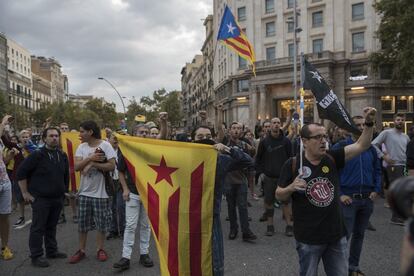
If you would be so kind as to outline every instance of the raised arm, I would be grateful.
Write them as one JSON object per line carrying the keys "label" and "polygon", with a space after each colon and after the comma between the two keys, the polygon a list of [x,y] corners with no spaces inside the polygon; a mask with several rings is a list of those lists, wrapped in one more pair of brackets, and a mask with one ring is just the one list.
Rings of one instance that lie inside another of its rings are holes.
{"label": "raised arm", "polygon": [[371,144],[373,134],[373,130],[374,122],[376,111],[374,108],[370,107],[366,107],[365,109],[364,107],[365,126],[363,131],[359,138],[354,144],[348,145],[344,147],[345,159],[345,161],[349,160],[358,155],[369,148]]}
{"label": "raised arm", "polygon": [[165,140],[167,139],[168,131],[168,124],[167,126],[168,118],[168,113],[166,112],[160,112],[159,116],[160,128],[160,132],[157,138],[158,139]]}

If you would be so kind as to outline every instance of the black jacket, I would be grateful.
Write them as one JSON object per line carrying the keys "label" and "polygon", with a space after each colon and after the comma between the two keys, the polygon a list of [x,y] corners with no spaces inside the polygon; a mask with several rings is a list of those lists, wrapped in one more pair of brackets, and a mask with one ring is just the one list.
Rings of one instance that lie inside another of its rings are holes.
{"label": "black jacket", "polygon": [[290,140],[284,136],[281,130],[279,136],[276,138],[270,135],[268,135],[259,143],[256,158],[256,168],[259,173],[264,173],[266,176],[274,178],[279,178],[281,169],[283,165],[292,155],[292,146]]}
{"label": "black jacket", "polygon": [[35,151],[24,160],[17,172],[17,180],[28,179],[28,190],[30,194],[35,197],[45,197],[49,198],[54,197],[63,197],[64,193],[68,191],[69,181],[69,165],[67,155],[60,150],[49,150],[44,147]]}

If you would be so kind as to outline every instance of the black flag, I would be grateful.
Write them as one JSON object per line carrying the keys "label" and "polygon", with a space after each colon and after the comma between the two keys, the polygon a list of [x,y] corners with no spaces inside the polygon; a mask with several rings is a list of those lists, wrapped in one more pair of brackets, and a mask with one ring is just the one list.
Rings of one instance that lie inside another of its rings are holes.
{"label": "black flag", "polygon": [[334,92],[330,88],[327,84],[324,79],[314,67],[307,61],[303,57],[303,62],[302,67],[304,79],[303,82],[303,88],[306,90],[311,90],[316,100],[319,116],[321,118],[330,120],[338,126],[354,134],[360,135],[361,133],[354,124],[351,117]]}

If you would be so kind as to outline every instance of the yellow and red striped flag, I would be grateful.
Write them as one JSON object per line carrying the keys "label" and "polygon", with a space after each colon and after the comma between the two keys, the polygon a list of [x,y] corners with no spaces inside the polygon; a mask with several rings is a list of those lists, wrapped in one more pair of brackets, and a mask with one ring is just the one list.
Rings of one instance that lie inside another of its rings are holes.
{"label": "yellow and red striped flag", "polygon": [[77,192],[79,188],[80,182],[80,172],[76,172],[74,168],[74,162],[75,154],[76,150],[81,143],[80,137],[80,133],[78,132],[64,132],[66,133],[61,133],[61,138],[60,143],[63,151],[67,154],[69,163],[69,174],[70,172],[69,181],[69,191],[73,192]]}
{"label": "yellow and red striped flag", "polygon": [[217,37],[217,41],[224,41],[225,45],[236,52],[240,56],[246,60],[249,61],[252,66],[252,70],[254,75],[256,76],[255,67],[255,55],[253,47],[248,39],[246,35],[239,25],[231,11],[226,4],[222,18]]}
{"label": "yellow and red striped flag", "polygon": [[215,175],[217,158],[217,152],[210,146],[196,144],[140,138],[127,136],[117,135],[120,147],[131,175],[134,179],[144,206],[147,212],[159,254],[161,275],[176,276],[180,275],[203,276],[212,275],[212,230]]}

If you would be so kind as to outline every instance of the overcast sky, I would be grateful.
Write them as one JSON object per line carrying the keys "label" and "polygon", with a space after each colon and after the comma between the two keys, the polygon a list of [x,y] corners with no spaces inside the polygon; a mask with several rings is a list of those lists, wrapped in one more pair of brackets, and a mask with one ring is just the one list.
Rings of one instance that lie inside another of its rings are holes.
{"label": "overcast sky", "polygon": [[104,82],[97,79],[100,75],[113,83],[121,94],[129,98],[151,94],[155,90],[163,87],[169,90],[180,90],[180,71],[184,65],[200,52],[205,36],[205,32],[202,19],[212,12],[212,0],[0,0],[0,31],[28,49],[32,55],[51,57],[56,57],[62,65],[63,73],[68,74],[70,93],[87,94],[103,97],[107,100],[115,102],[118,110],[121,110],[120,102],[114,91]]}

